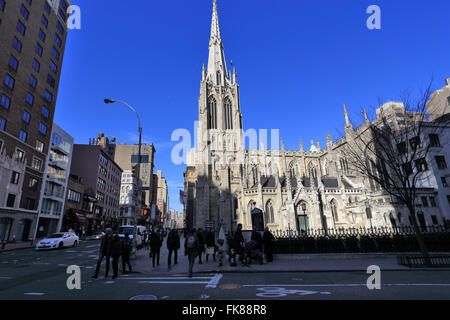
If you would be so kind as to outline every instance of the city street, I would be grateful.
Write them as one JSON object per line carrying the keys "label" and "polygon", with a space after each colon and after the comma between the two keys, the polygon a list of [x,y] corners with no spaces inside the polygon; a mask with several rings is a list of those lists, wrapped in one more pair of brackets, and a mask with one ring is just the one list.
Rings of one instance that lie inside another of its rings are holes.
{"label": "city street", "polygon": [[[370,290],[365,286],[369,276],[364,272],[253,272],[195,273],[191,279],[181,270],[187,270],[187,259],[180,249],[179,264],[172,270],[167,269],[167,250],[164,245],[161,251],[161,265],[152,270],[147,256],[148,251],[140,250],[138,260],[132,262],[137,268],[135,273],[120,276],[113,281],[111,270],[108,279],[104,279],[104,264],[98,279],[92,279],[98,254],[100,241],[85,241],[76,247],[59,250],[38,252],[32,249],[20,250],[0,253],[0,299],[41,299],[126,300],[132,299],[159,300],[263,300],[267,299],[284,300],[329,299],[450,299],[450,270],[420,271],[401,270],[395,271],[382,271],[381,276],[382,290]],[[69,290],[65,284],[69,276],[65,271],[69,265],[77,265],[81,267],[81,290]],[[197,269],[217,269],[217,263],[210,261],[204,263],[201,268],[196,264]],[[271,267],[276,266],[276,260]]]}

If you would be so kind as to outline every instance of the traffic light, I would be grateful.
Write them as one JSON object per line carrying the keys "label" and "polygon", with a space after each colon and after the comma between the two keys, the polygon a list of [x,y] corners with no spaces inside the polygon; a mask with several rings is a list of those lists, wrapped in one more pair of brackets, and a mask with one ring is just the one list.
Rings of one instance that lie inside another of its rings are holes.
{"label": "traffic light", "polygon": [[144,209],[143,212],[143,214],[146,218],[148,215],[148,209]]}

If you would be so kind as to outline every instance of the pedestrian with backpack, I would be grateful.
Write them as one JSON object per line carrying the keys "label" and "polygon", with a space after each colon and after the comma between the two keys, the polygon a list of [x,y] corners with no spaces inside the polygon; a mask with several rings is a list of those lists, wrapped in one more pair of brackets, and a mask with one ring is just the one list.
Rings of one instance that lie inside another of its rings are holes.
{"label": "pedestrian with backpack", "polygon": [[188,257],[189,264],[188,275],[190,277],[192,277],[193,271],[193,266],[196,258],[200,251],[200,245],[198,237],[197,238],[195,229],[191,229],[186,238],[185,243],[185,253]]}

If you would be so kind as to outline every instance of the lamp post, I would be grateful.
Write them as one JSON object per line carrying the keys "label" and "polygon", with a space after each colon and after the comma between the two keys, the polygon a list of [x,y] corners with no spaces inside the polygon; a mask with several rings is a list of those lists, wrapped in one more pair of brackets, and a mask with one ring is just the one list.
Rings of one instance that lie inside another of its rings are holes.
{"label": "lamp post", "polygon": [[[142,130],[139,116],[135,109],[128,104],[120,100],[107,99],[103,99],[106,104],[111,104],[117,102],[121,103],[123,104],[129,108],[134,112],[136,116],[138,121],[139,137],[138,158],[138,169],[139,174],[138,179],[140,179],[141,159],[141,142]],[[132,255],[134,259],[136,258],[137,244],[137,218],[136,214],[137,210],[135,210],[134,213],[134,219],[133,244]]]}

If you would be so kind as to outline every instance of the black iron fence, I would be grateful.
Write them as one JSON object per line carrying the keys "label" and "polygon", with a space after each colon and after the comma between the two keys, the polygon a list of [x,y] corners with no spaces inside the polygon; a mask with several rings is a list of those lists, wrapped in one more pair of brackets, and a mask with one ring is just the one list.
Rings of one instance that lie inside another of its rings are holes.
{"label": "black iron fence", "polygon": [[[413,227],[401,227],[395,228],[381,227],[363,228],[333,229],[313,229],[301,232],[290,230],[283,231],[279,230],[272,231],[276,239],[275,249],[274,253],[282,254],[303,253],[361,253],[380,252],[384,253],[391,252],[420,252],[416,236]],[[421,227],[422,235],[428,250],[431,252],[450,252],[450,229],[441,226]]]}

